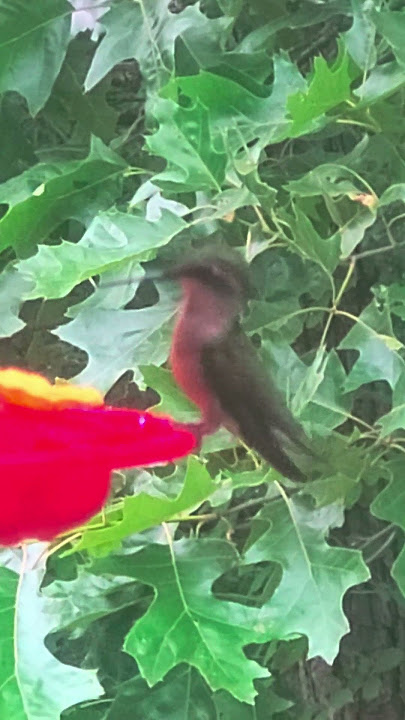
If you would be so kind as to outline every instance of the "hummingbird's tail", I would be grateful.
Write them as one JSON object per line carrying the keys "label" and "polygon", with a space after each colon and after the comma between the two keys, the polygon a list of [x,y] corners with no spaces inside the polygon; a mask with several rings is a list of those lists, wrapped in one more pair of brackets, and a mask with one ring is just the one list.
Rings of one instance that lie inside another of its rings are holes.
{"label": "hummingbird's tail", "polygon": [[246,427],[243,435],[243,439],[248,445],[254,449],[278,471],[285,477],[297,482],[304,482],[307,478],[292,459],[285,445],[289,445],[296,449],[301,448],[308,457],[310,451],[299,438],[285,437],[283,433],[278,432],[275,428],[269,429],[263,428],[265,432],[259,432],[256,423],[252,434]]}

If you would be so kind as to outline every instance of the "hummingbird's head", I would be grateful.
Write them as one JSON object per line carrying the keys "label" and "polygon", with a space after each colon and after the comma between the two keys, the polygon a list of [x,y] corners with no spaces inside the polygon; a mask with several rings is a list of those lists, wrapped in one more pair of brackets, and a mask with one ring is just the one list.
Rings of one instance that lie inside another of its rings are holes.
{"label": "hummingbird's head", "polygon": [[183,292],[183,299],[181,307],[180,322],[177,328],[183,338],[187,338],[187,345],[193,344],[199,345],[216,340],[230,330],[235,320],[244,308],[250,292],[248,265],[236,251],[226,248],[213,248],[194,253],[182,262],[178,263],[165,272],[165,277],[180,281]]}
{"label": "hummingbird's head", "polygon": [[252,287],[250,282],[248,266],[240,254],[229,248],[218,248],[196,252],[184,261],[175,265],[164,273],[166,277],[183,281],[192,281],[210,291],[227,300],[233,299],[243,306],[251,294]]}

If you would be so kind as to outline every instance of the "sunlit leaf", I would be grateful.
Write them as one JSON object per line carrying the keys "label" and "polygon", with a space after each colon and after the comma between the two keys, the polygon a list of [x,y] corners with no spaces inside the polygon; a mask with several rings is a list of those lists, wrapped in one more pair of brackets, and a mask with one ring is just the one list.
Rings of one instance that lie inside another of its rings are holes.
{"label": "sunlit leaf", "polygon": [[290,122],[287,116],[286,106],[289,95],[296,90],[305,89],[305,82],[294,64],[283,53],[274,57],[274,82],[271,92],[265,85],[261,86],[261,96],[256,95],[233,79],[202,71],[197,75],[174,78],[162,92],[167,97],[176,98],[179,91],[196,103],[200,103],[207,109],[212,133],[225,140],[225,146],[231,154],[256,138],[260,138],[261,142],[276,142],[286,136]]}
{"label": "sunlit leaf", "polygon": [[122,539],[131,534],[143,531],[199,506],[215,489],[216,485],[203,465],[199,463],[197,459],[191,457],[188,462],[183,488],[178,496],[173,499],[148,495],[144,493],[125,497],[121,504],[118,508],[112,507],[105,515],[106,527],[92,529],[91,525],[84,532],[81,539],[74,547],[75,551],[86,549],[92,550],[106,546],[110,549],[119,546]]}
{"label": "sunlit leaf", "polygon": [[317,57],[314,61],[314,73],[306,92],[299,92],[288,99],[287,106],[293,120],[290,132],[293,137],[320,128],[325,123],[324,114],[350,98],[352,81],[349,70],[349,59],[347,55],[342,53],[333,66],[329,66],[323,57]]}

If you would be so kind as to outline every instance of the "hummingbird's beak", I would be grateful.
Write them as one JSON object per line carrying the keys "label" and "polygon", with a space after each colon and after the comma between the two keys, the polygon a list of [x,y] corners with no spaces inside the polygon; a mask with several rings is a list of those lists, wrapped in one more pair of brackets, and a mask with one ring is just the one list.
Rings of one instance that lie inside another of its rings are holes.
{"label": "hummingbird's beak", "polygon": [[179,280],[186,273],[184,272],[185,268],[184,265],[174,265],[160,272],[160,276],[155,279],[170,280]]}
{"label": "hummingbird's beak", "polygon": [[142,281],[147,280],[153,281],[157,281],[166,279],[167,275],[166,275],[165,271],[159,270],[147,270],[144,274],[141,279]]}
{"label": "hummingbird's beak", "polygon": [[104,282],[100,287],[100,289],[107,289],[116,287],[124,285],[128,285],[134,282],[142,283],[146,280],[155,281],[163,280],[170,275],[166,275],[163,271],[157,270],[149,270],[140,275],[135,275],[120,281]]}

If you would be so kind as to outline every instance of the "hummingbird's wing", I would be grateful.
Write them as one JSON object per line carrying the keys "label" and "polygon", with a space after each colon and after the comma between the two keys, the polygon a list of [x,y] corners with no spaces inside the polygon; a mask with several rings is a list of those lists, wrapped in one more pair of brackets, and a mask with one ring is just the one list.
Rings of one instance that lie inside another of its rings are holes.
{"label": "hummingbird's wing", "polygon": [[252,344],[239,325],[235,325],[234,329],[223,338],[205,347],[203,351],[201,360],[206,381],[216,396],[224,412],[238,428],[241,437],[249,447],[253,448],[283,475],[292,479],[302,481],[305,477],[288,455],[284,446],[289,444],[308,451],[303,442],[303,432],[292,416],[269,377]]}

